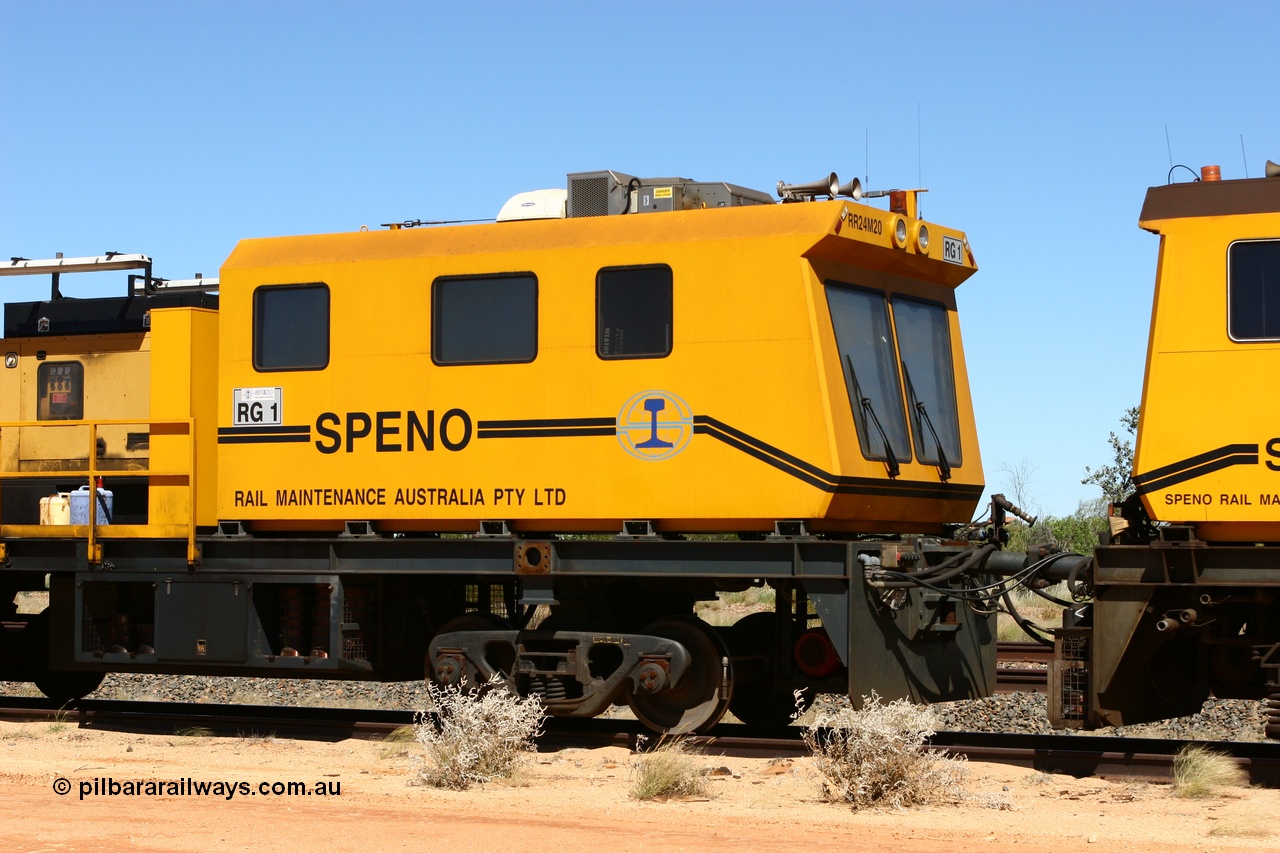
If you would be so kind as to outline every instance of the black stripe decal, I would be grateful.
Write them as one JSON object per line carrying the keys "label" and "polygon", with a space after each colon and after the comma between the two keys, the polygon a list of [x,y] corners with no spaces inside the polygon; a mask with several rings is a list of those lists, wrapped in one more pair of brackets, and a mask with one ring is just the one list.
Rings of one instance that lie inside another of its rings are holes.
{"label": "black stripe decal", "polygon": [[1150,472],[1144,476],[1144,482],[1138,485],[1138,477],[1133,477],[1139,495],[1158,491],[1235,465],[1258,465],[1257,445],[1253,445],[1253,454],[1242,453],[1215,460],[1199,466],[1181,471],[1162,478],[1153,480],[1149,479],[1155,472]]}
{"label": "black stripe decal", "polygon": [[803,471],[778,460],[763,451],[728,434],[714,429],[706,424],[695,424],[694,430],[696,434],[706,434],[730,446],[805,482],[824,491],[833,492],[835,488],[834,484],[826,482]]}
{"label": "black stripe decal", "polygon": [[884,481],[870,478],[836,477],[739,431],[708,417],[698,416],[695,420],[695,433],[708,435],[809,484],[824,491],[837,494],[857,494],[881,497],[900,497],[941,499],[978,498],[983,490],[983,486],[943,486],[939,484],[905,481]]}
{"label": "black stripe decal", "polygon": [[609,427],[567,428],[546,427],[538,428],[493,430],[481,428],[477,430],[477,438],[483,439],[494,438],[560,437],[585,436],[615,436],[616,428],[612,423]]}
{"label": "black stripe decal", "polygon": [[[1257,464],[1258,444],[1231,444],[1184,459],[1132,477],[1134,484],[1140,486],[1147,485],[1151,488],[1150,481],[1158,480],[1167,476],[1202,466],[1206,463],[1218,461],[1224,457],[1245,454],[1254,454],[1253,464]],[[1246,464],[1243,460],[1229,464]],[[1184,478],[1176,482],[1181,482],[1188,478]]]}
{"label": "black stripe decal", "polygon": [[558,427],[566,428],[587,427],[608,427],[612,429],[616,424],[616,418],[595,418],[541,419],[505,420],[477,421],[477,430],[536,429]]}
{"label": "black stripe decal", "polygon": [[283,426],[248,426],[222,427],[218,428],[218,436],[249,435],[305,434],[310,435],[310,425],[287,425]]}
{"label": "black stripe decal", "polygon": [[302,443],[312,440],[309,434],[250,434],[246,435],[219,435],[218,444],[242,444],[265,443]]}
{"label": "black stripe decal", "polygon": [[980,486],[943,486],[934,483],[903,481],[897,482],[874,479],[832,475],[813,465],[708,416],[695,416],[695,433],[707,434],[818,488],[838,494],[871,494],[902,497],[930,497],[944,499],[960,497],[979,498],[984,488]]}
{"label": "black stripe decal", "polygon": [[768,454],[813,476],[835,483],[840,479],[817,467],[753,437],[711,417],[699,415],[694,417],[695,427],[695,432],[700,431],[696,428],[701,425],[723,432]]}

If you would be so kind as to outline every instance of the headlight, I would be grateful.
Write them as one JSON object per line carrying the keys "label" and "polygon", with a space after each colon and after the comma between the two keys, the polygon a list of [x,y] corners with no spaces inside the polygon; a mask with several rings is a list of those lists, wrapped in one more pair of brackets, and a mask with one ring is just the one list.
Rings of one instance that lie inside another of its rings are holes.
{"label": "headlight", "polygon": [[929,245],[929,232],[926,224],[920,223],[916,233],[916,237],[915,241],[917,250],[922,254],[927,254]]}

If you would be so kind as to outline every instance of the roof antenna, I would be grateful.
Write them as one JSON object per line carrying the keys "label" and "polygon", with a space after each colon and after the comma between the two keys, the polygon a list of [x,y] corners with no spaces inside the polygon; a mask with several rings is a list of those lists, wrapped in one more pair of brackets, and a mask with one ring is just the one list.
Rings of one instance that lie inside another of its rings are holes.
{"label": "roof antenna", "polygon": [[869,128],[864,128],[864,156],[865,160],[864,165],[864,186],[869,186]]}
{"label": "roof antenna", "polygon": [[[921,107],[919,102],[917,102],[917,138],[918,174],[917,187],[923,188],[922,171],[922,153],[921,130]],[[923,219],[923,215],[917,207],[916,216]]]}
{"label": "roof antenna", "polygon": [[1167,122],[1164,125],[1170,168],[1172,170],[1174,166],[1171,151],[1171,145]]}
{"label": "roof antenna", "polygon": [[1242,159],[1244,163],[1245,178],[1247,179],[1249,176],[1247,162],[1247,157],[1245,151],[1245,146],[1243,136],[1241,133],[1240,137],[1242,153]]}

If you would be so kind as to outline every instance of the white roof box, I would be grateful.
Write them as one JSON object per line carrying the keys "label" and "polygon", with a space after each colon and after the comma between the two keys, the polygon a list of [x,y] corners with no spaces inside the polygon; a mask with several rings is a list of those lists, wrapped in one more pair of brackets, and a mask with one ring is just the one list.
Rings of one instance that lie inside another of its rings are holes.
{"label": "white roof box", "polygon": [[497,217],[498,222],[566,218],[567,189],[544,189],[519,193],[508,200],[501,209]]}

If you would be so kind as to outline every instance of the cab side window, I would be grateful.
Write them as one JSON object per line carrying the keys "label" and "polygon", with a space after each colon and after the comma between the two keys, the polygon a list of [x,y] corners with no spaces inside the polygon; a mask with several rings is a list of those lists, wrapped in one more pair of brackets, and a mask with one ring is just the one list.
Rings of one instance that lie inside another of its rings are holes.
{"label": "cab side window", "polygon": [[260,286],[254,293],[253,334],[253,362],[255,369],[261,372],[278,371],[320,370],[328,365],[330,350],[330,294],[327,286],[321,282],[297,285]]}
{"label": "cab side window", "polygon": [[1280,339],[1280,240],[1258,240],[1233,242],[1228,249],[1228,322],[1230,338],[1235,341]]}
{"label": "cab side window", "polygon": [[437,365],[452,365],[490,363],[523,363],[533,361],[537,356],[538,284],[533,273],[446,277],[435,278],[432,289],[432,358]]}
{"label": "cab side window", "polygon": [[649,265],[605,268],[598,271],[596,293],[596,343],[598,356],[603,359],[661,358],[672,352],[673,299],[673,282],[671,268],[665,265]]}

